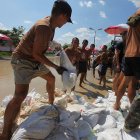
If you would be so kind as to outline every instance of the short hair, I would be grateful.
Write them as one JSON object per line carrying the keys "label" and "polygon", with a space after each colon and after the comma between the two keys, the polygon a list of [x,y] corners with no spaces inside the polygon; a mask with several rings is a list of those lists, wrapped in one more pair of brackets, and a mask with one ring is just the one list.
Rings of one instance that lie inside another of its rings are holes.
{"label": "short hair", "polygon": [[78,40],[78,41],[80,40],[76,37],[75,36],[72,40],[73,43],[74,40]]}
{"label": "short hair", "polygon": [[95,44],[91,44],[90,46],[95,47]]}
{"label": "short hair", "polygon": [[54,3],[51,13],[51,15],[58,16],[58,15],[63,14],[67,16],[67,17],[71,17],[72,10],[70,5],[65,1],[60,0],[56,0]]}
{"label": "short hair", "polygon": [[84,39],[82,43],[88,43],[88,40],[86,39]]}
{"label": "short hair", "polygon": [[107,49],[107,45],[103,45],[103,48]]}

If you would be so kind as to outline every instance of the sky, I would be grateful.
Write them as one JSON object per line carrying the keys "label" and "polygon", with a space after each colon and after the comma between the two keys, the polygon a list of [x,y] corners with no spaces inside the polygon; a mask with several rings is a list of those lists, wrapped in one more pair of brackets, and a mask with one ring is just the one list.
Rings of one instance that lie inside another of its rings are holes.
{"label": "sky", "polygon": [[[96,31],[96,35],[95,44],[97,48],[102,45],[109,43],[113,38],[113,36],[108,34],[103,30],[111,25],[125,24],[129,16],[131,16],[139,7],[140,9],[140,0],[67,0],[67,2],[71,5],[72,9],[72,15],[71,19],[73,20],[73,24],[68,23],[66,24],[61,28],[57,28],[56,31],[55,35],[54,40],[62,44],[62,45],[66,43],[70,44],[73,37],[78,37],[80,41],[80,46],[81,44],[83,39],[87,39],[89,41],[89,45],[94,42],[95,31]],[[14,27],[23,26],[25,29],[26,33],[37,20],[50,15],[52,6],[53,6],[54,0],[0,0],[1,7],[0,10],[0,29],[11,29]],[[91,28],[95,30],[91,30],[88,28]]]}

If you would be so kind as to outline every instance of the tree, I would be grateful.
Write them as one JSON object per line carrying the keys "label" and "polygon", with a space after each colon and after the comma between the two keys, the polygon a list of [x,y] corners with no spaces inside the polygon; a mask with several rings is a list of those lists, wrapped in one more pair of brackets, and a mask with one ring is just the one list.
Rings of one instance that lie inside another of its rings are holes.
{"label": "tree", "polygon": [[19,26],[18,28],[13,27],[12,30],[0,30],[0,33],[4,34],[11,38],[12,42],[15,48],[17,46],[20,40],[24,34],[24,32],[25,28],[23,26]]}
{"label": "tree", "polygon": [[63,49],[65,49],[71,46],[69,45],[71,44],[65,44],[61,47],[63,47]]}

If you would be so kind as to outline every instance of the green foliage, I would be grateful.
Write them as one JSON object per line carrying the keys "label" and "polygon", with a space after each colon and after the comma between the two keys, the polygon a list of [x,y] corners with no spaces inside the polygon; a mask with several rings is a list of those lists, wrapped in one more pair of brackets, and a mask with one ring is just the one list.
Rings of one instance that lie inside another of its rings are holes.
{"label": "green foliage", "polygon": [[9,56],[11,56],[11,52],[0,52],[0,57]]}
{"label": "green foliage", "polygon": [[19,26],[18,28],[13,27],[12,30],[0,30],[0,33],[6,35],[11,38],[12,41],[14,46],[16,47],[18,44],[20,40],[24,34],[23,35],[25,28],[23,26]]}
{"label": "green foliage", "polygon": [[63,49],[65,49],[69,47],[71,45],[69,44],[65,44],[61,47],[63,47]]}

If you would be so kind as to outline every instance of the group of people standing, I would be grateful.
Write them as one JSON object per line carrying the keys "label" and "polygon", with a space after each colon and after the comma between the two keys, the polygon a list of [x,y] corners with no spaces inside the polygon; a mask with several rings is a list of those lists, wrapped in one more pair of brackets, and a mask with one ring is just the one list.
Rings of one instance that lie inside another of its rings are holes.
{"label": "group of people standing", "polygon": [[72,63],[76,68],[77,72],[77,77],[80,73],[81,74],[80,79],[79,87],[80,85],[82,88],[82,84],[86,78],[87,70],[90,69],[90,57],[93,51],[94,51],[95,45],[93,44],[91,44],[89,49],[87,48],[88,42],[89,41],[85,39],[84,41],[83,39],[82,45],[83,46],[79,47],[79,39],[76,37],[75,36],[72,40],[70,47],[66,48],[65,51],[67,55]]}

